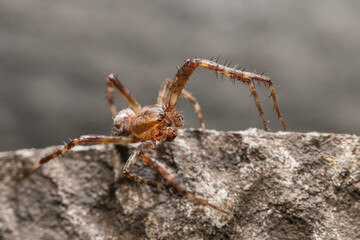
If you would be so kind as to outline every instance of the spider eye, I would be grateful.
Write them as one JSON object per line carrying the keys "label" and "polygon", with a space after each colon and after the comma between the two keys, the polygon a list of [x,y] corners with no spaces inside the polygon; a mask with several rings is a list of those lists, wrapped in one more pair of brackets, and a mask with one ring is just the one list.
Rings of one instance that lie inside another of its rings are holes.
{"label": "spider eye", "polygon": [[161,113],[160,111],[159,118],[156,120],[160,122],[161,121],[166,117],[166,114],[163,110]]}

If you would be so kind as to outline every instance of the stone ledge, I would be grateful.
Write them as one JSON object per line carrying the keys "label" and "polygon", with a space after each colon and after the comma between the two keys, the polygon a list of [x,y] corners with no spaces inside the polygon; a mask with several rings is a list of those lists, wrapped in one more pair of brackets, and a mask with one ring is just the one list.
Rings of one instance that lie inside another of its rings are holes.
{"label": "stone ledge", "polygon": [[[209,130],[204,134],[200,130],[186,129],[179,131],[179,135],[174,142],[159,145],[151,154],[176,172],[178,178],[191,193],[231,212],[231,217],[188,200],[171,187],[159,189],[132,182],[122,175],[121,168],[134,147],[115,147],[111,145],[82,146],[45,165],[24,179],[16,180],[15,176],[47,154],[59,148],[54,146],[43,149],[29,149],[0,153],[0,239],[360,239],[360,140],[354,135],[280,132],[274,133],[253,129],[236,132],[221,132]],[[164,181],[160,174],[139,159],[131,172],[156,181]]]}

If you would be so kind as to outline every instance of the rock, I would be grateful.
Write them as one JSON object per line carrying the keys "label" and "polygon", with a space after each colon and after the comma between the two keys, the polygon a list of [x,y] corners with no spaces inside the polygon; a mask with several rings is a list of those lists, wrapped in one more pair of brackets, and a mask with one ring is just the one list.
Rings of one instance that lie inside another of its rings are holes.
{"label": "rock", "polygon": [[[128,180],[122,173],[122,167],[134,147],[106,145],[79,146],[61,157],[51,161],[25,178],[19,180],[14,177],[38,161],[40,157],[50,153],[61,146],[54,146],[43,149],[29,149],[0,153],[0,239],[360,239],[360,150],[359,137],[354,135],[282,132],[272,133],[256,129],[234,132],[220,132],[209,130],[204,134],[198,130],[187,129],[179,131],[179,136],[172,142],[159,145],[151,155],[167,165],[190,192],[231,213],[229,216],[190,200],[179,193],[171,186],[159,189]],[[140,158],[131,172],[161,183],[164,179],[155,169],[144,164]]]}

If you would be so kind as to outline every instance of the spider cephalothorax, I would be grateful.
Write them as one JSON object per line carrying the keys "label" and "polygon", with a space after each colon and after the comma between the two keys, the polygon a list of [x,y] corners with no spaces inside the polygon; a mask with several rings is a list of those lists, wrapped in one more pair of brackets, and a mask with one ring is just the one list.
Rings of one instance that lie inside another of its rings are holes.
{"label": "spider cephalothorax", "polygon": [[[199,119],[203,131],[205,131],[205,127],[199,105],[196,99],[188,92],[183,88],[195,69],[200,66],[212,70],[218,74],[222,74],[234,80],[240,81],[248,85],[253,96],[263,121],[265,129],[267,129],[267,124],[254,87],[253,82],[256,81],[265,83],[269,87],[276,111],[284,129],[287,129],[279,110],[274,91],[273,85],[269,77],[264,76],[221,65],[215,61],[203,59],[187,59],[175,76],[174,80],[165,80],[161,86],[156,105],[142,107],[124,86],[119,81],[114,74],[110,74],[107,79],[108,89],[108,99],[111,111],[114,119],[112,136],[96,135],[84,135],[73,140],[61,149],[49,155],[44,157],[30,169],[18,176],[21,178],[29,174],[43,164],[56,157],[66,152],[78,144],[99,143],[126,144],[138,142],[141,143],[126,162],[123,171],[126,176],[135,181],[157,187],[165,186],[165,183],[155,183],[144,178],[130,174],[130,170],[139,157],[145,162],[154,167],[164,176],[167,181],[188,198],[217,210],[228,215],[228,212],[189,193],[176,179],[165,166],[156,160],[145,154],[150,151],[158,144],[164,141],[171,141],[175,139],[177,135],[177,127],[181,127],[183,123],[183,117],[175,111],[175,107],[178,101],[180,95],[194,104],[194,107]],[[113,95],[114,87],[116,87],[129,103],[131,107],[118,112],[113,102]]]}
{"label": "spider cephalothorax", "polygon": [[[151,106],[147,106],[141,109],[141,111],[137,114],[129,108],[121,111],[114,117],[113,132],[113,136],[128,136],[133,134],[135,138],[143,141],[152,139],[153,138],[158,141],[170,141],[174,140],[177,135],[177,131],[176,127],[182,127],[183,117],[173,110],[168,112],[164,106],[156,105]],[[175,128],[171,126],[174,124]]]}

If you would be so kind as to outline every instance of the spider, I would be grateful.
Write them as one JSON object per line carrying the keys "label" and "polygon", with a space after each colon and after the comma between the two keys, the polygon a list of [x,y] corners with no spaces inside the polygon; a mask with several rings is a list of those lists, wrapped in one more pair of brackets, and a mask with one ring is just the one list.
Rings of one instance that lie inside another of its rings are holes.
{"label": "spider", "polygon": [[[154,158],[148,156],[147,152],[151,151],[157,144],[167,141],[173,141],[177,135],[177,127],[181,127],[183,123],[183,117],[175,111],[175,107],[178,101],[180,94],[194,105],[195,110],[198,116],[203,132],[205,132],[205,127],[199,105],[196,99],[188,92],[183,88],[195,69],[200,66],[211,70],[218,74],[222,74],[234,80],[240,81],[248,85],[253,96],[258,109],[262,118],[265,129],[267,129],[267,124],[254,87],[253,81],[263,82],[268,85],[270,89],[275,108],[280,119],[284,129],[287,129],[279,110],[272,83],[269,77],[244,71],[224,65],[219,65],[216,61],[196,58],[186,60],[178,70],[173,81],[169,80],[165,80],[162,84],[159,93],[156,105],[142,107],[129,92],[120,82],[114,74],[110,74],[107,78],[108,94],[108,100],[113,119],[113,125],[112,136],[98,135],[84,135],[74,139],[61,149],[43,158],[31,168],[18,176],[18,178],[23,178],[47,162],[68,151],[79,144],[102,143],[120,144],[122,145],[139,142],[141,143],[134,151],[127,161],[123,168],[123,172],[126,176],[134,181],[157,187],[161,187],[170,184],[178,191],[189,199],[212,208],[225,214],[229,214],[228,212],[206,201],[195,196],[187,191],[167,168],[167,167]],[[130,171],[138,158],[157,169],[167,181],[166,183],[156,183],[130,173]],[[131,108],[127,108],[118,112],[114,104],[113,99],[114,87],[121,93],[131,106]]]}

